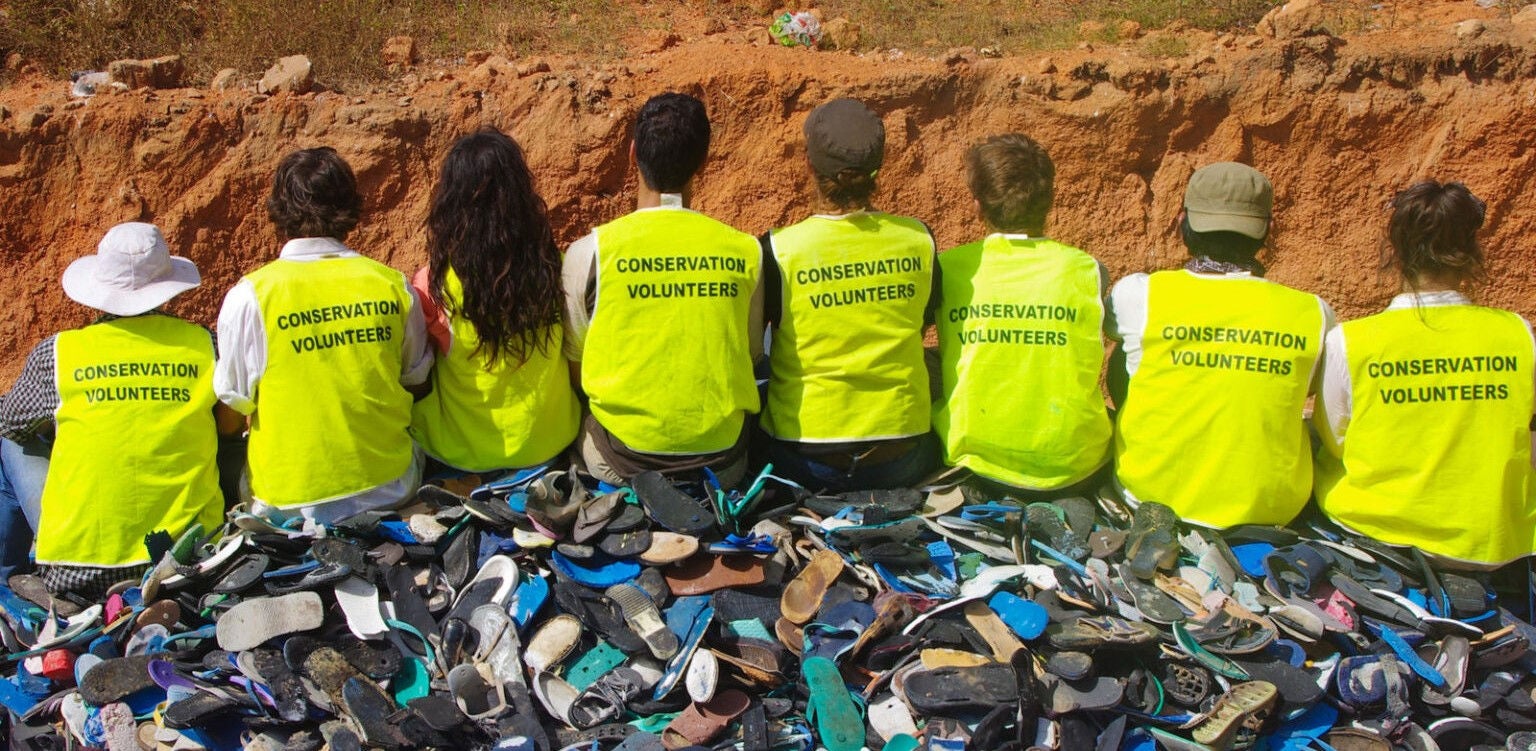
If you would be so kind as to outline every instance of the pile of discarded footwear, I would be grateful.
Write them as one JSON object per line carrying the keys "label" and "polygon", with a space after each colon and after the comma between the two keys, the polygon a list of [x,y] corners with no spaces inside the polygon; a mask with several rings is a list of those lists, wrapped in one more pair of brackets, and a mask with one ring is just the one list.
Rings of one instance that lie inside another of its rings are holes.
{"label": "pile of discarded footwear", "polygon": [[1133,512],[1111,497],[1026,504],[958,488],[813,495],[763,475],[745,493],[642,474],[629,489],[590,485],[573,472],[552,472],[424,490],[410,507],[319,529],[235,512],[220,536],[189,532],[141,581],[125,582],[96,604],[52,598],[34,576],[17,576],[0,593],[0,637],[8,654],[0,692],[12,748],[206,749],[624,749],[977,749],[1536,749],[1536,629],[1499,603],[1483,579],[1438,570],[1415,551],[1377,545],[1318,523],[1297,529],[1242,527],[1219,533],[1182,527],[1166,507],[1145,503]]}

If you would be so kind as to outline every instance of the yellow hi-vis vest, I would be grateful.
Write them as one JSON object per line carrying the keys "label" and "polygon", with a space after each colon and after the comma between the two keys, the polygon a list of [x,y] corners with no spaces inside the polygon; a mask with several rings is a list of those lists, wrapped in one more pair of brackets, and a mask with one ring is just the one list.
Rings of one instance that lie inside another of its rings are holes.
{"label": "yellow hi-vis vest", "polygon": [[1439,556],[1483,564],[1501,564],[1532,553],[1536,526],[1536,505],[1531,501],[1530,422],[1533,409],[1533,342],[1527,324],[1512,312],[1470,305],[1448,305],[1392,310],[1341,325],[1352,388],[1352,407],[1340,458],[1326,448],[1318,452],[1318,501],[1321,509],[1343,526],[1387,543],[1412,545]]}
{"label": "yellow hi-vis vest", "polygon": [[404,333],[411,300],[402,273],[363,256],[350,256],[301,261],[279,259],[249,274],[265,329],[267,362],[258,384],[247,452],[253,497],[280,509],[347,497],[391,482],[408,470],[414,449],[408,432],[413,398],[400,383]]}
{"label": "yellow hi-vis vest", "polygon": [[931,294],[934,257],[933,239],[924,225],[915,219],[870,211],[840,218],[816,216],[771,233],[772,252],[780,270],[782,304],[779,323],[773,333],[770,357],[771,375],[762,423],[767,434],[788,441],[826,443],[902,438],[923,434],[929,431],[931,403],[923,350],[924,312]]}
{"label": "yellow hi-vis vest", "polygon": [[56,413],[56,439],[42,496],[36,551],[37,563],[110,568],[150,563],[143,537],[159,529],[177,537],[196,522],[211,530],[219,526],[224,512],[216,462],[217,444],[212,379],[214,351],[208,330],[174,317],[152,314],[111,320],[56,335],[55,370],[60,403]]}
{"label": "yellow hi-vis vest", "polygon": [[1051,490],[1081,481],[1106,464],[1113,432],[1098,380],[1104,358],[1102,281],[1099,264],[1084,251],[1047,239],[1010,238],[996,233],[979,242],[951,249],[939,255],[942,288],[937,324],[944,398],[935,408],[933,426],[944,444],[947,464],[966,467],[981,476],[1021,488]]}
{"label": "yellow hi-vis vest", "polygon": [[1257,278],[1203,278],[1185,271],[1165,271],[1150,275],[1142,359],[1129,384],[1116,435],[1117,476],[1122,485],[1141,501],[1163,502],[1188,521],[1219,528],[1242,524],[1283,524],[1292,520],[1308,499],[1312,484],[1312,462],[1303,409],[1325,333],[1324,304],[1316,296]]}
{"label": "yellow hi-vis vest", "polygon": [[662,207],[637,211],[597,228],[597,295],[594,313],[583,349],[582,379],[593,415],[606,430],[634,451],[666,455],[708,454],[727,450],[739,440],[746,415],[760,409],[749,346],[751,301],[760,276],[761,252],[756,239],[702,214],[682,208]]}
{"label": "yellow hi-vis vest", "polygon": [[[487,353],[477,352],[480,342],[474,325],[462,315],[450,315],[452,340],[448,351],[440,355],[433,366],[431,394],[416,403],[412,413],[412,434],[428,454],[455,468],[473,472],[538,465],[554,457],[574,440],[579,426],[580,408],[571,385],[567,362],[562,353],[562,326],[557,323],[549,327],[543,348],[535,346],[539,337],[529,337],[525,361],[514,361],[509,354],[492,364]],[[444,278],[445,309],[455,308],[464,295],[461,281],[450,268]]]}

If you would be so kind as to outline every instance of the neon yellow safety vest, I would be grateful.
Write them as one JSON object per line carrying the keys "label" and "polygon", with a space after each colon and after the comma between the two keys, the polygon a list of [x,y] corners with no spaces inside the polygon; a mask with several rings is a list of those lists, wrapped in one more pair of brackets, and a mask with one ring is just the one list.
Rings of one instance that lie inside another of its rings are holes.
{"label": "neon yellow safety vest", "polygon": [[770,352],[771,376],[762,423],[767,434],[788,441],[826,443],[902,438],[928,433],[931,407],[923,350],[924,312],[932,292],[934,245],[926,226],[914,219],[869,211],[839,218],[816,216],[771,233],[772,250],[780,271],[782,309]]}
{"label": "neon yellow safety vest", "polygon": [[414,452],[409,433],[412,397],[399,382],[402,369],[404,332],[411,301],[402,273],[365,257],[353,256],[300,261],[279,259],[249,274],[265,328],[267,364],[258,384],[247,453],[254,498],[275,507],[291,507],[342,498],[392,482],[408,469]]}
{"label": "neon yellow safety vest", "polygon": [[1318,451],[1318,503],[1325,514],[1357,532],[1388,543],[1412,545],[1432,554],[1475,563],[1501,564],[1532,553],[1536,526],[1536,506],[1531,502],[1530,421],[1533,409],[1533,343],[1527,324],[1512,312],[1470,305],[1450,305],[1391,310],[1342,325],[1353,402],[1340,459],[1326,449]]}
{"label": "neon yellow safety vest", "polygon": [[967,467],[981,476],[1021,488],[1052,490],[1081,481],[1103,466],[1109,457],[1113,432],[1099,383],[1104,354],[1102,282],[1099,264],[1084,251],[1044,238],[1011,238],[997,233],[979,242],[951,249],[939,255],[942,288],[937,324],[944,398],[934,411],[934,428],[943,442],[947,464]]}
{"label": "neon yellow safety vest", "polygon": [[112,568],[150,563],[144,536],[159,529],[177,537],[196,522],[215,530],[223,519],[223,500],[218,484],[212,340],[207,330],[171,316],[152,314],[111,320],[56,335],[55,370],[60,403],[56,413],[56,438],[42,496],[35,560],[44,564]]}
{"label": "neon yellow safety vest", "polygon": [[1129,383],[1116,434],[1117,477],[1138,500],[1165,503],[1186,520],[1217,528],[1243,524],[1285,524],[1304,507],[1312,486],[1312,465],[1303,409],[1327,325],[1322,301],[1316,296],[1257,278],[1201,277],[1185,271],[1165,271],[1150,275],[1141,361]]}
{"label": "neon yellow safety vest", "polygon": [[[440,354],[434,365],[431,393],[413,406],[411,433],[427,453],[453,467],[473,472],[538,465],[556,456],[573,441],[579,428],[580,408],[571,385],[567,362],[562,353],[562,326],[557,323],[549,327],[543,347],[534,346],[540,339],[532,336],[522,362],[513,361],[509,354],[492,364],[487,353],[477,351],[480,341],[474,325],[460,314],[450,316],[452,339],[448,352]],[[450,268],[443,279],[446,308],[456,309],[463,294],[461,281]]]}
{"label": "neon yellow safety vest", "polygon": [[746,414],[758,411],[759,403],[749,347],[751,299],[760,276],[761,252],[756,239],[702,214],[682,208],[662,207],[637,211],[597,228],[597,301],[584,348],[582,375],[592,414],[605,429],[631,449],[645,453],[679,455],[716,453],[738,442]]}

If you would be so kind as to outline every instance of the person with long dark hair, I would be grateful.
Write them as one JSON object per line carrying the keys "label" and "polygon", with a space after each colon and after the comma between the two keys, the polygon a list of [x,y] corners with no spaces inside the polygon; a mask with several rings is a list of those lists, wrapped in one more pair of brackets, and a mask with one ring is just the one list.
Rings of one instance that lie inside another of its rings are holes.
{"label": "person with long dark hair", "polygon": [[575,439],[581,414],[562,351],[560,257],[547,216],[520,146],[510,137],[491,127],[458,139],[444,159],[427,220],[428,265],[412,280],[426,312],[430,337],[437,355],[430,394],[414,406],[411,432],[429,456],[454,469],[473,473],[541,465],[557,457]]}
{"label": "person with long dark hair", "polygon": [[1402,289],[1384,312],[1339,325],[1326,336],[1324,375],[1314,421],[1323,440],[1317,455],[1317,500],[1322,511],[1344,527],[1387,543],[1413,545],[1447,563],[1472,568],[1494,567],[1531,554],[1536,533],[1536,505],[1531,501],[1531,424],[1536,402],[1536,354],[1530,325],[1517,313],[1473,304],[1464,290],[1484,278],[1484,255],[1475,235],[1484,223],[1485,206],[1463,183],[1422,181],[1395,195],[1388,227],[1389,253],[1385,265],[1400,274]]}

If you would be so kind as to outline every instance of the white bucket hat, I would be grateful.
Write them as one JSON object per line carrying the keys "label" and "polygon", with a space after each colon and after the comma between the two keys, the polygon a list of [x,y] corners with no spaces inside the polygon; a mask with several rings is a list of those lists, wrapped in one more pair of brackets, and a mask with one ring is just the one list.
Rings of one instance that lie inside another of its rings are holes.
{"label": "white bucket hat", "polygon": [[99,242],[96,254],[76,259],[64,272],[61,282],[66,294],[79,303],[114,315],[133,316],[152,310],[164,304],[181,292],[197,287],[201,280],[195,264],[189,259],[171,256],[160,229],[151,223],[130,222],[113,226]]}

